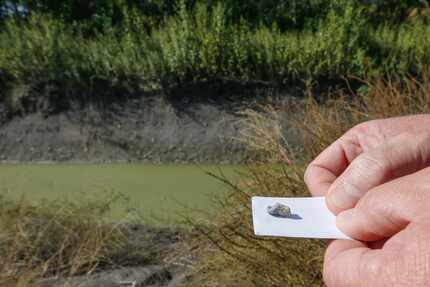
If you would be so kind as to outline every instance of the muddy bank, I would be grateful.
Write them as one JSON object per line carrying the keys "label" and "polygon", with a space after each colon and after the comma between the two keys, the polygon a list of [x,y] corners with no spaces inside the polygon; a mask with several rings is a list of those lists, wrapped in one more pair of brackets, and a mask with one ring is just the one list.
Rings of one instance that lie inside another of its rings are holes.
{"label": "muddy bank", "polygon": [[160,163],[238,163],[243,161],[245,157],[244,147],[236,140],[240,132],[240,118],[236,113],[242,107],[233,105],[207,102],[177,103],[160,96],[137,98],[118,103],[89,104],[54,113],[33,112],[16,115],[4,121],[0,127],[0,161],[5,162],[84,162],[99,163],[122,162]]}
{"label": "muddy bank", "polygon": [[18,86],[0,90],[0,162],[74,162],[95,163],[126,162],[149,163],[205,163],[212,164],[225,163],[235,164],[244,162],[247,157],[245,148],[238,140],[242,126],[240,112],[247,108],[271,102],[296,103],[303,94],[303,89],[298,86],[280,89],[258,81],[238,81],[220,78],[213,81],[204,81],[175,87],[158,94],[132,89],[118,89],[102,83],[91,89],[83,89],[60,86]]}

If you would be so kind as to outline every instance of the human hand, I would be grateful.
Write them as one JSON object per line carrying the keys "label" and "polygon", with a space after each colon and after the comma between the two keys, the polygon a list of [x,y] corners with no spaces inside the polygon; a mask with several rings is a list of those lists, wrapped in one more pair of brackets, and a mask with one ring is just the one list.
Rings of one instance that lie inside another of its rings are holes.
{"label": "human hand", "polygon": [[306,172],[305,180],[313,195],[326,195],[329,208],[337,215],[337,226],[352,238],[366,242],[343,240],[333,241],[326,252],[324,264],[324,280],[328,286],[430,286],[430,167],[430,119],[429,115],[423,115],[367,122],[352,129],[334,143],[312,162]]}
{"label": "human hand", "polygon": [[418,115],[412,116],[370,121],[363,123],[354,127],[337,140],[319,155],[308,167],[305,174],[305,181],[309,189],[314,196],[326,196],[328,207],[336,214],[346,209],[353,208],[360,198],[370,189],[391,180],[417,171],[430,165],[430,115]]}
{"label": "human hand", "polygon": [[344,286],[353,287],[370,286],[374,287],[383,286],[430,286],[430,168],[426,168],[415,173],[401,177],[371,189],[358,202],[354,208],[341,212],[337,217],[337,225],[344,232],[354,238],[365,242],[349,240],[337,240],[332,242],[327,249],[324,262],[324,282],[331,287]]}

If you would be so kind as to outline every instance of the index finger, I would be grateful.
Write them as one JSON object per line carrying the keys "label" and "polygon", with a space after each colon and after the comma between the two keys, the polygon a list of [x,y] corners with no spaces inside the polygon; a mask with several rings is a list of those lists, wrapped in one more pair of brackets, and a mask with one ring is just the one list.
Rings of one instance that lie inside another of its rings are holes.
{"label": "index finger", "polygon": [[305,174],[305,182],[313,196],[325,196],[329,188],[336,178],[342,174],[350,163],[360,154],[366,149],[368,150],[378,146],[385,140],[404,132],[408,132],[414,134],[418,134],[428,130],[430,122],[430,115],[417,115],[377,120],[362,123],[354,127],[323,151],[308,167]]}
{"label": "index finger", "polygon": [[325,196],[329,188],[336,178],[342,174],[344,170],[348,167],[349,163],[361,153],[362,153],[362,148],[356,136],[350,133],[346,133],[327,148],[310,163],[306,170],[304,180],[310,191],[313,196]]}

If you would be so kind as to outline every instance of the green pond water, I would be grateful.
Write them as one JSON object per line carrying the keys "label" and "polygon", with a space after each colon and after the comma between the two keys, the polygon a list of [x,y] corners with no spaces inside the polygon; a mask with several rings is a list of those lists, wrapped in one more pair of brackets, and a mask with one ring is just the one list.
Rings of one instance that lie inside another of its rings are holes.
{"label": "green pond water", "polygon": [[[81,197],[82,195],[94,192],[95,196],[105,196],[104,189],[124,194],[128,199],[127,207],[135,211],[146,222],[165,224],[175,223],[180,214],[186,213],[188,209],[202,209],[213,212],[215,207],[212,200],[213,195],[223,195],[228,188],[221,183],[204,172],[208,171],[217,173],[221,170],[226,177],[233,180],[237,175],[238,166],[208,166],[174,165],[161,166],[141,165],[54,165],[0,165],[0,191],[14,197],[24,196],[25,199],[37,202],[42,199],[56,200]],[[127,213],[123,208],[113,212],[112,217],[116,219],[122,217]]]}

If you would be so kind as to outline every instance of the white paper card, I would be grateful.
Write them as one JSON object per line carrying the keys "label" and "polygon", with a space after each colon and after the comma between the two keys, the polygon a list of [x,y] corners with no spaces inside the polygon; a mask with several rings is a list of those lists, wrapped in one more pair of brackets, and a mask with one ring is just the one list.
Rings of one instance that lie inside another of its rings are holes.
{"label": "white paper card", "polygon": [[[327,208],[324,197],[292,198],[260,197],[253,197],[252,200],[253,225],[255,234],[259,236],[269,236],[288,237],[309,238],[332,239],[350,239],[337,228],[335,215]],[[267,210],[268,206],[272,206],[279,203],[290,207],[291,215],[287,217],[277,217],[269,214]]]}

